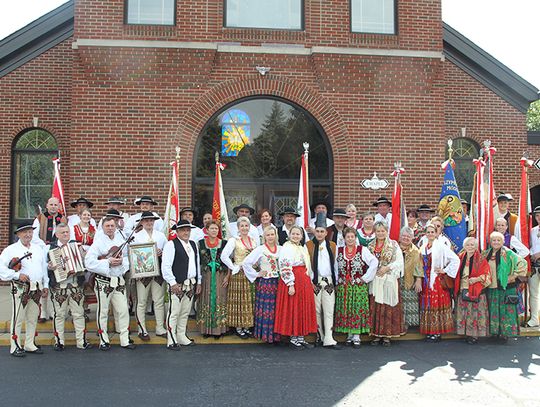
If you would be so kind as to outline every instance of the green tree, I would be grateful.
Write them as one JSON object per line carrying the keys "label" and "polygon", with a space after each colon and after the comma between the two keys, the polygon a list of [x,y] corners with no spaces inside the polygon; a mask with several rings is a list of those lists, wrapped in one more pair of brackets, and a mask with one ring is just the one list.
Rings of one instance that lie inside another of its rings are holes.
{"label": "green tree", "polygon": [[531,102],[529,109],[527,113],[527,127],[529,131],[540,131],[540,100],[538,100],[532,103]]}

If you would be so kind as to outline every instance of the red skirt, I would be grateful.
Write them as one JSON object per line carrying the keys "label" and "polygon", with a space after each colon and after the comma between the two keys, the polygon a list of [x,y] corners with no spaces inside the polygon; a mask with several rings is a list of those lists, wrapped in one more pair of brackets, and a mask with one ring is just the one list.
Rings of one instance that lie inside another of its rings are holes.
{"label": "red skirt", "polygon": [[306,272],[306,266],[296,266],[292,268],[295,278],[295,295],[288,295],[288,287],[281,278],[279,281],[278,290],[276,301],[274,332],[287,336],[303,336],[317,332],[317,325],[314,293],[311,281]]}

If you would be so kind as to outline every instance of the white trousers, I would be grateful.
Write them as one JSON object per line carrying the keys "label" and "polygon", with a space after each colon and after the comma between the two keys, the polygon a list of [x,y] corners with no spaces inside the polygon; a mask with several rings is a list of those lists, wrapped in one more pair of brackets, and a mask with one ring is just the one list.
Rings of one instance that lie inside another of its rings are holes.
{"label": "white trousers", "polygon": [[115,321],[116,331],[119,332],[120,346],[127,346],[129,343],[129,313],[127,299],[125,291],[126,289],[123,278],[120,278],[119,286],[112,288],[109,283],[96,277],[95,286],[95,291],[97,299],[97,314],[96,319],[100,340],[100,344],[110,343],[107,329],[109,309],[112,304]]}
{"label": "white trousers", "polygon": [[137,280],[136,284],[137,298],[136,316],[137,320],[139,333],[147,333],[145,321],[149,294],[151,294],[151,299],[154,303],[154,309],[156,324],[156,335],[160,335],[167,334],[164,325],[165,314],[164,309],[165,283],[159,284],[153,277],[146,287],[144,285],[141,280]]}
{"label": "white trousers", "polygon": [[86,331],[86,326],[84,310],[84,296],[82,287],[70,284],[67,288],[50,288],[52,302],[54,313],[54,318],[53,322],[55,339],[57,344],[61,345],[65,345],[65,321],[69,311],[71,312],[75,333],[77,348],[83,348],[86,341],[85,335]]}
{"label": "white trousers", "polygon": [[177,295],[172,293],[170,286],[169,287],[169,291],[170,305],[167,317],[167,327],[168,331],[167,340],[167,345],[174,345],[178,344],[183,345],[188,345],[192,342],[186,335],[187,325],[190,311],[192,307],[194,292],[194,286],[190,286],[190,288],[182,292],[181,298]]}
{"label": "white trousers", "polygon": [[41,297],[40,302],[40,313],[39,318],[50,319],[48,318],[53,317],[54,311],[53,309],[51,300],[49,296],[45,297]]}
{"label": "white trousers", "polygon": [[25,322],[25,335],[24,350],[30,351],[34,351],[38,348],[35,343],[36,327],[39,316],[39,298],[41,295],[41,291],[27,292],[24,285],[12,282],[12,291],[11,289],[12,303],[11,334],[10,343],[10,354],[19,349],[23,349],[21,340],[22,326]]}
{"label": "white trousers", "polygon": [[540,325],[539,317],[540,309],[540,300],[539,296],[540,292],[540,276],[538,272],[528,279],[529,294],[529,299],[531,316],[528,325],[531,326],[536,326]]}
{"label": "white trousers", "polygon": [[324,289],[329,284],[321,279],[320,281],[321,290],[315,297],[316,312],[318,331],[320,337],[323,342],[323,346],[330,346],[338,344],[333,337],[333,333],[332,333],[334,317],[335,295],[335,287],[331,294]]}

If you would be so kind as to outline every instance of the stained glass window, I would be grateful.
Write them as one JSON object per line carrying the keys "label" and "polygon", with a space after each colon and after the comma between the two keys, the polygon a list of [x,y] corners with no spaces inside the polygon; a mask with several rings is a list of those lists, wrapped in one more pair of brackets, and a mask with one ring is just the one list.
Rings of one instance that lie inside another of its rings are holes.
{"label": "stained glass window", "polygon": [[52,159],[58,156],[58,147],[55,138],[48,132],[42,129],[35,128],[27,130],[20,134],[15,143],[13,149],[12,205],[12,227],[25,221],[33,219],[39,211],[39,207],[44,208],[51,193],[54,175]]}
{"label": "stained glass window", "polygon": [[222,144],[221,153],[222,156],[231,156],[236,157],[243,148],[251,142],[250,125],[250,118],[244,111],[237,109],[228,109],[223,115],[221,119]]}
{"label": "stained glass window", "polygon": [[[461,198],[466,200],[470,203],[474,180],[475,168],[472,160],[479,157],[479,146],[474,140],[467,138],[455,138],[452,145],[453,151],[453,158],[455,162],[455,176]],[[446,150],[446,157],[448,157],[448,147]]]}

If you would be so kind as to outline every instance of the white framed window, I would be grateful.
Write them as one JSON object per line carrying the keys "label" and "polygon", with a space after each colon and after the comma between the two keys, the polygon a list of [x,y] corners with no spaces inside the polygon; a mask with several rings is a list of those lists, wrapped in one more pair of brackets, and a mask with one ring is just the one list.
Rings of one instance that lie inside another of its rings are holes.
{"label": "white framed window", "polygon": [[396,21],[397,17],[396,10],[396,0],[351,0],[351,28],[352,32],[365,33],[392,34],[396,34]]}
{"label": "white framed window", "polygon": [[303,30],[303,0],[225,0],[225,11],[224,26],[232,28],[255,28],[270,29],[299,30]]}
{"label": "white framed window", "polygon": [[174,25],[175,23],[176,0],[126,0],[125,7],[126,5],[125,20],[127,24],[154,25]]}

